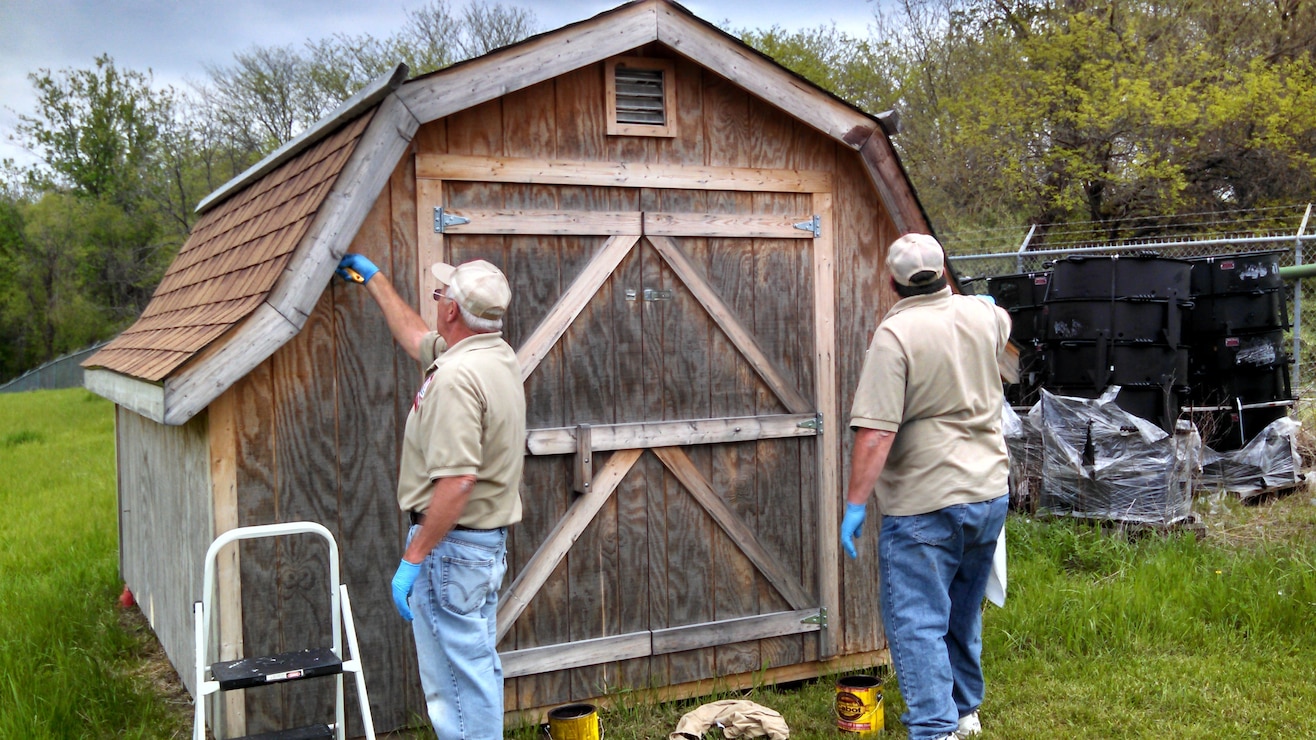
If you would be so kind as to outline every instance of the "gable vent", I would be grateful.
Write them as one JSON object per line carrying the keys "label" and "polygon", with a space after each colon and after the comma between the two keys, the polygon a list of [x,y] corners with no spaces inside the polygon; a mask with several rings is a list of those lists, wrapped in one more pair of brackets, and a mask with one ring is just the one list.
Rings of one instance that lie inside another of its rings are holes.
{"label": "gable vent", "polygon": [[615,136],[676,137],[677,131],[675,63],[671,59],[639,57],[617,57],[607,61],[605,68],[607,118],[607,134]]}
{"label": "gable vent", "polygon": [[615,71],[617,122],[621,124],[634,124],[664,126],[666,122],[664,99],[664,72],[660,69],[634,69],[617,67]]}

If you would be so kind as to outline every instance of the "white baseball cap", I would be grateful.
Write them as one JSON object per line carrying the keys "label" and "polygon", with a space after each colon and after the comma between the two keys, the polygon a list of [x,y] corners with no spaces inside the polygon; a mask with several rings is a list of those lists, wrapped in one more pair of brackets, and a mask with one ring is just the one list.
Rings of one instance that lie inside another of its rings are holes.
{"label": "white baseball cap", "polygon": [[926,285],[943,276],[945,256],[942,246],[934,237],[924,234],[911,233],[901,236],[889,246],[886,261],[887,267],[893,277],[898,284],[912,287]]}
{"label": "white baseball cap", "polygon": [[468,312],[482,319],[501,319],[507,310],[511,296],[510,286],[504,274],[494,265],[484,260],[474,260],[455,266],[440,262],[431,266],[432,275],[446,288],[445,294]]}

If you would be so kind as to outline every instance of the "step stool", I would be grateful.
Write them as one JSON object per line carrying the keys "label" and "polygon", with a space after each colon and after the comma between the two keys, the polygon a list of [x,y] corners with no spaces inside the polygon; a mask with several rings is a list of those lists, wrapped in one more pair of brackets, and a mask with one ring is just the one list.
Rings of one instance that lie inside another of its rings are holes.
{"label": "step stool", "polygon": [[[332,534],[323,526],[313,522],[292,522],[236,528],[222,534],[211,543],[206,554],[202,599],[194,604],[196,654],[196,695],[193,739],[206,740],[206,699],[219,692],[329,676],[336,676],[335,722],[248,736],[243,740],[313,740],[319,738],[345,739],[344,692],[344,673],[354,673],[362,722],[368,739],[374,740],[375,735],[346,584],[340,584],[338,548]],[[220,552],[227,544],[246,539],[285,536],[295,534],[316,534],[326,541],[329,551],[329,580],[332,627],[332,646],[300,650],[271,656],[243,658],[206,665],[215,586],[215,565]],[[344,630],[350,647],[351,660],[344,660],[342,644]]]}

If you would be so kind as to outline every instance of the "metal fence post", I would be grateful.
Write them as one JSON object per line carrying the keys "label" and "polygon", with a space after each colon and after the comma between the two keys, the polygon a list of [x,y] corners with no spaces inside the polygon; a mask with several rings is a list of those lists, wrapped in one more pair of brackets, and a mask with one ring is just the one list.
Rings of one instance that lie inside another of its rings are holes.
{"label": "metal fence post", "polygon": [[1021,245],[1017,251],[1017,272],[1024,273],[1024,254],[1025,254],[1037,227],[1034,223],[1030,228]]}
{"label": "metal fence post", "polygon": [[[1294,281],[1293,351],[1292,366],[1292,388],[1300,387],[1301,345],[1302,294],[1303,290],[1301,279]],[[1303,264],[1302,242],[1305,231],[1312,209],[1312,204],[1309,202],[1294,240],[1294,260],[1295,266]]]}

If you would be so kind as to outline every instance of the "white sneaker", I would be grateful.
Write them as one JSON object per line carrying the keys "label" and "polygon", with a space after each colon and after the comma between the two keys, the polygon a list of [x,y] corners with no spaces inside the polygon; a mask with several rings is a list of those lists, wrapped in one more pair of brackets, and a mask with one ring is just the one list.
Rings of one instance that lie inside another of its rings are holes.
{"label": "white sneaker", "polygon": [[977,710],[974,712],[959,719],[957,729],[953,735],[954,739],[961,740],[982,734],[981,726]]}

